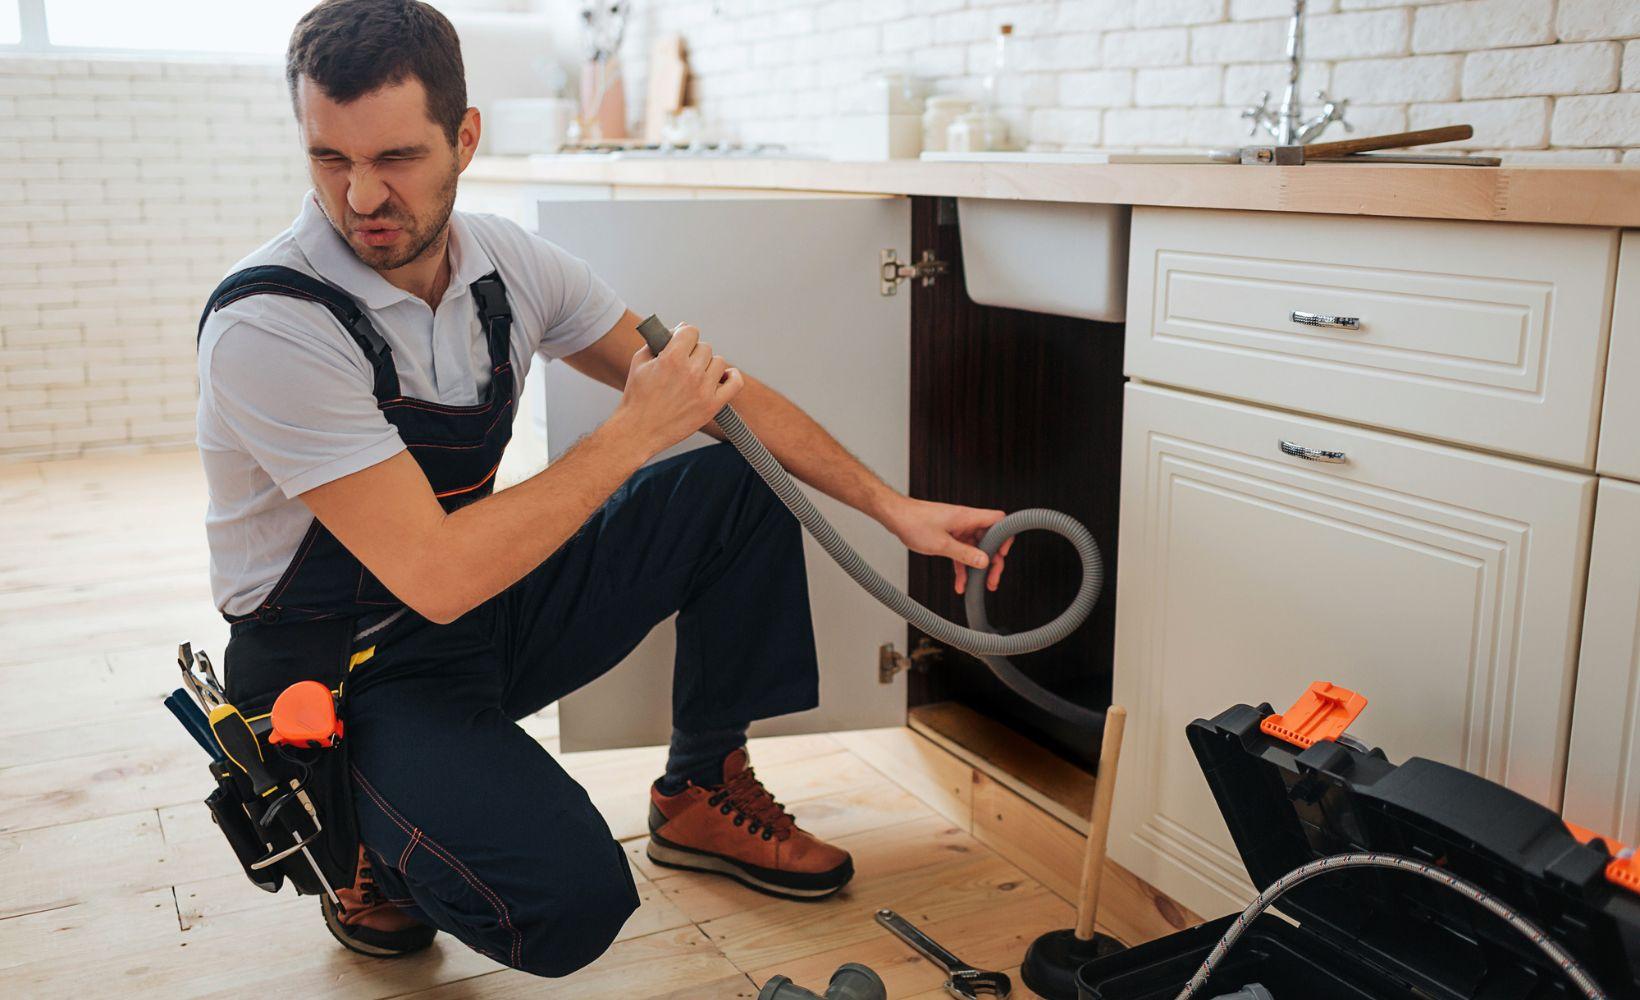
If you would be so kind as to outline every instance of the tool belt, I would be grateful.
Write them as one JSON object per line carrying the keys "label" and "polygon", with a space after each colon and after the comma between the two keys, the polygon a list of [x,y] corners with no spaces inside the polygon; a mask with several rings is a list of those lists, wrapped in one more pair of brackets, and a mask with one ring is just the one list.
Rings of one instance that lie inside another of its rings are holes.
{"label": "tool belt", "polygon": [[[303,895],[321,895],[327,889],[314,870],[317,865],[332,888],[349,888],[355,881],[359,842],[346,738],[329,746],[270,745],[271,709],[281,693],[300,681],[316,681],[337,695],[337,716],[345,717],[341,695],[350,663],[355,620],[347,618],[332,619],[236,629],[224,652],[226,700],[248,723],[272,786],[259,793],[248,773],[228,754],[226,760],[214,760],[210,767],[217,786],[204,802],[254,885],[276,893],[287,880]],[[223,708],[212,711],[212,729],[221,735],[215,720]]]}

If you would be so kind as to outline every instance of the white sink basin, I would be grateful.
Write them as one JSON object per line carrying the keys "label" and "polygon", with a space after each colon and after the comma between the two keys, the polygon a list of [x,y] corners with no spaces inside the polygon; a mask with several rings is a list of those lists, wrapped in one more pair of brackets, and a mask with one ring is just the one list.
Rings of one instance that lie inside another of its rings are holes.
{"label": "white sink basin", "polygon": [[958,217],[967,295],[976,303],[1109,322],[1124,320],[1131,207],[1120,205],[958,198]]}

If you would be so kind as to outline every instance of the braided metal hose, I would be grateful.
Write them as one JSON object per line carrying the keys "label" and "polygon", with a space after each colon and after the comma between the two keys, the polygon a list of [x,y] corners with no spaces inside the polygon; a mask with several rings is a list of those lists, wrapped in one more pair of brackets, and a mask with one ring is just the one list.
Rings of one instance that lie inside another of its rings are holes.
{"label": "braided metal hose", "polygon": [[1323,858],[1295,869],[1268,886],[1235,920],[1175,1000],[1190,1000],[1201,990],[1230,949],[1256,918],[1288,890],[1310,879],[1328,872],[1346,868],[1379,867],[1408,871],[1443,885],[1465,896],[1508,923],[1540,949],[1591,1000],[1606,1000],[1607,994],[1573,957],[1526,917],[1473,884],[1432,865],[1402,856],[1372,853],[1352,853]]}
{"label": "braided metal hose", "polygon": [[[1101,594],[1104,576],[1102,557],[1094,538],[1083,525],[1062,512],[1036,508],[1013,511],[988,529],[977,546],[992,558],[1005,540],[1025,530],[1046,530],[1065,537],[1076,549],[1084,571],[1079,589],[1067,609],[1047,624],[1024,632],[1003,635],[990,627],[985,610],[985,569],[969,567],[964,608],[969,627],[950,622],[911,598],[879,574],[843,539],[792,478],[730,406],[723,407],[714,418],[727,439],[838,565],[874,598],[929,637],[979,657],[1000,681],[1037,707],[1084,730],[1102,730],[1104,713],[1075,703],[1039,686],[1004,657],[1035,651],[1062,641],[1084,622]],[[637,327],[657,357],[672,335],[662,322],[652,315]]]}

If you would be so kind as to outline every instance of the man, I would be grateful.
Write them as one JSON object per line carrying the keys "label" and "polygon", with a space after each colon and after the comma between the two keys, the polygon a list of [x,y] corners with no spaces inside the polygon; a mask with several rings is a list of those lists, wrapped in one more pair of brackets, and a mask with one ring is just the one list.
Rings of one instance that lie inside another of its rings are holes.
{"label": "man", "polygon": [[[230,695],[254,665],[234,662],[235,645],[277,650],[316,623],[343,623],[353,666],[346,677],[346,734],[361,843],[357,874],[339,909],[323,899],[325,922],[346,947],[391,956],[426,948],[438,928],[499,961],[539,975],[565,975],[601,954],[638,902],[625,856],[585,793],[516,722],[616,665],[659,620],[678,613],[673,734],[665,772],[651,787],[650,857],[664,865],[726,874],[764,892],[807,900],[833,894],[853,876],[849,855],[803,831],[750,770],[744,744],[748,722],[816,705],[817,671],[798,523],[727,443],[646,465],[655,454],[701,429],[722,439],[711,416],[729,401],[794,476],[878,519],[913,551],[951,557],[959,592],[967,566],[987,564],[973,542],[1004,514],[899,496],[779,393],[734,367],[686,324],[657,358],[636,334],[637,317],[576,257],[505,220],[452,211],[457,182],[479,143],[480,116],[466,101],[460,50],[450,23],[428,5],[407,0],[326,0],[299,21],[287,52],[287,79],[313,186],[291,228],[244,258],[213,296],[200,328],[198,438],[211,495],[207,521],[215,601],[234,626],[228,665]],[[527,367],[538,352],[623,392],[615,413],[544,471],[500,493],[490,492]],[[1004,562],[995,558],[987,582],[994,590]]]}

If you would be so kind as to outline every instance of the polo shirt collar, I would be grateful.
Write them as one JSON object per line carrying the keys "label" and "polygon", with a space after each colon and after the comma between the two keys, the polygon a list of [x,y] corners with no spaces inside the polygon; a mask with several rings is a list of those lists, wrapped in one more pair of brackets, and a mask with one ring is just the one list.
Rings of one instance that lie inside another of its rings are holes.
{"label": "polo shirt collar", "polygon": [[473,282],[496,270],[495,264],[473,235],[463,214],[452,210],[449,223],[450,237],[447,245],[451,263],[451,274],[450,288],[465,292]]}
{"label": "polo shirt collar", "polygon": [[[304,197],[302,209],[293,227],[295,240],[310,264],[322,278],[337,286],[368,308],[380,310],[397,302],[414,298],[412,294],[391,284],[379,273],[362,262],[332,225],[318,204],[314,193],[310,190]],[[495,269],[493,262],[471,233],[460,212],[451,212],[450,235],[447,245],[451,266],[451,279],[446,297],[466,294],[469,284]]]}

